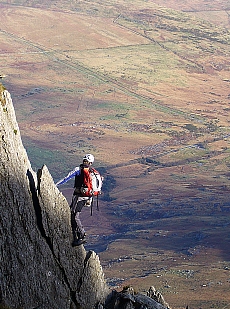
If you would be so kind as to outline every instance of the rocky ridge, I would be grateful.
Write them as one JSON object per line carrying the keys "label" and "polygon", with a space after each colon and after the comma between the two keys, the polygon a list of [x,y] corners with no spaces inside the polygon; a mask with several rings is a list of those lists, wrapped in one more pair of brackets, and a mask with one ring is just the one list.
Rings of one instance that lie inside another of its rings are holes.
{"label": "rocky ridge", "polygon": [[127,308],[147,308],[158,309],[169,308],[162,297],[154,292],[146,296],[134,293],[129,290],[119,292],[109,291],[99,259],[96,253],[92,251],[86,252],[83,246],[73,248],[71,244],[72,240],[69,205],[65,198],[55,185],[53,179],[45,165],[35,174],[32,168],[25,149],[22,143],[13,105],[9,92],[0,84],[0,130],[1,136],[0,159],[0,205],[1,209],[0,222],[0,260],[1,264],[0,275],[0,308],[47,309],[58,309]]}
{"label": "rocky ridge", "polygon": [[83,246],[76,248],[71,248],[72,235],[71,231],[69,205],[64,197],[56,187],[46,166],[42,167],[37,174],[33,171],[22,142],[11,98],[9,92],[2,90],[1,97],[0,129],[1,133],[0,188],[1,223],[0,228],[1,239],[0,243],[1,251],[1,281],[0,292],[1,300],[9,306],[15,308],[19,306],[26,308],[78,308],[92,308],[106,297],[108,290],[98,256],[93,252],[86,252]]}

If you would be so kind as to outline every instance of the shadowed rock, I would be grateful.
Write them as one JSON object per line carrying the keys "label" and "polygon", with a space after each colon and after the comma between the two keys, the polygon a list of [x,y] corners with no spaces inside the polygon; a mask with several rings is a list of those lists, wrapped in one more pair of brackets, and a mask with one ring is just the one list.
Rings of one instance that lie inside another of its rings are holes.
{"label": "shadowed rock", "polygon": [[41,309],[129,309],[164,309],[168,308],[162,297],[155,299],[155,293],[148,296],[134,293],[132,288],[125,289],[121,292],[114,291],[110,292],[104,278],[104,274],[98,257],[94,251],[86,252],[83,246],[73,248],[69,206],[65,198],[55,185],[47,167],[43,165],[36,174],[32,168],[25,149],[23,146],[10,94],[0,85],[0,178],[0,288],[0,307],[6,308]]}
{"label": "shadowed rock", "polygon": [[139,293],[134,293],[134,289],[131,287],[127,287],[129,288],[124,288],[121,292],[113,291],[109,296],[107,302],[107,307],[105,308],[112,309],[170,309],[167,305],[166,303],[162,304],[150,297]]}
{"label": "shadowed rock", "polygon": [[71,243],[72,237],[69,206],[65,198],[56,187],[46,165],[38,171],[38,175],[33,171],[22,142],[10,94],[4,88],[0,94],[1,102],[0,109],[0,130],[1,136],[0,159],[0,246],[0,260],[1,264],[0,281],[0,289],[1,303],[13,308],[20,307],[25,308],[58,308],[85,308],[91,309],[99,302],[103,302],[108,293],[108,288],[105,282],[103,272],[97,255],[93,251],[87,254],[83,246],[72,248]]}

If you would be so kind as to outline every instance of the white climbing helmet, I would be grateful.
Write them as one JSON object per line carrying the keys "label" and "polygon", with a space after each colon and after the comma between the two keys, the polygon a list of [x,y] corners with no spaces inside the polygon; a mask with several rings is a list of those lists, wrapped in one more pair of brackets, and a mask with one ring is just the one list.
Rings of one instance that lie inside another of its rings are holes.
{"label": "white climbing helmet", "polygon": [[89,162],[89,163],[93,163],[94,161],[94,156],[91,154],[86,154],[83,158],[83,162],[85,160]]}

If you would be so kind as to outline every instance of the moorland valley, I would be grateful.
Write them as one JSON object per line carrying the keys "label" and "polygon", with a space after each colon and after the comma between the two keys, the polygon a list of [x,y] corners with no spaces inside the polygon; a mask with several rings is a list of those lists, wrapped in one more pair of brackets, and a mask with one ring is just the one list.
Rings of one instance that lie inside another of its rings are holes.
{"label": "moorland valley", "polygon": [[[56,182],[80,163],[85,152],[92,152],[96,158],[95,166],[105,177],[103,194],[99,202],[99,212],[94,209],[92,218],[87,210],[81,214],[88,234],[87,248],[98,252],[109,285],[119,287],[129,284],[141,291],[153,285],[162,292],[167,302],[174,308],[226,309],[230,307],[229,216],[230,168],[229,143],[230,78],[229,71],[230,60],[229,1],[154,1],[113,1],[39,1],[9,0],[0,2],[1,23],[0,28],[0,38],[1,74],[6,76],[2,81],[12,97],[24,145],[35,170],[46,164]],[[70,202],[73,182],[59,188]]]}

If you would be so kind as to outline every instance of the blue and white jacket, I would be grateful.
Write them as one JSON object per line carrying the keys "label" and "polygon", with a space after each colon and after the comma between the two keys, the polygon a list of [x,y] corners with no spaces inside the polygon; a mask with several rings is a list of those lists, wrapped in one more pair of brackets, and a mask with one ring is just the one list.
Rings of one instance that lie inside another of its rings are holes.
{"label": "blue and white jacket", "polygon": [[80,175],[80,169],[79,167],[75,167],[75,169],[70,172],[69,173],[67,176],[60,180],[56,183],[56,186],[61,185],[65,183],[71,179],[72,178],[76,176],[76,175]]}

